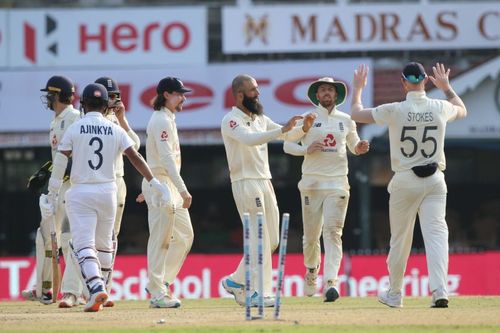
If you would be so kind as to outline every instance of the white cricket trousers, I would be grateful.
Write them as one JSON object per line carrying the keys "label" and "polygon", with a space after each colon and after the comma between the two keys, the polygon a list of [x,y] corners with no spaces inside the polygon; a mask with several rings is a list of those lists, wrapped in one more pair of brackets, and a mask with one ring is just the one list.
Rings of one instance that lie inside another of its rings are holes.
{"label": "white cricket trousers", "polygon": [[324,265],[324,274],[323,281],[331,280],[337,286],[338,274],[342,257],[342,236],[349,198],[349,191],[340,189],[332,189],[330,190],[301,190],[302,211],[303,223],[303,244],[304,264],[306,268],[314,268],[319,267],[321,260],[321,254],[320,237],[322,232],[325,252]]}
{"label": "white cricket trousers", "polygon": [[114,232],[117,237],[119,233],[121,228],[121,224],[123,216],[124,210],[127,191],[126,185],[123,176],[117,176],[116,178],[117,190],[117,207],[114,225]]}
{"label": "white cricket trousers", "polygon": [[445,220],[447,188],[443,172],[437,170],[435,174],[425,178],[421,178],[415,175],[412,170],[401,172],[396,172],[388,186],[388,190],[390,194],[389,208],[391,237],[390,242],[390,249],[387,261],[390,278],[390,287],[393,292],[400,292],[404,295],[403,282],[407,262],[411,249],[415,221],[418,214],[425,247],[429,279],[429,285],[432,292],[440,288],[447,294],[448,250],[448,228]]}
{"label": "white cricket trousers", "polygon": [[166,207],[152,207],[151,202],[152,190],[146,180],[143,180],[142,189],[148,208],[148,216],[149,236],[147,248],[148,280],[147,288],[153,297],[156,297],[167,292],[165,283],[172,284],[181,268],[191,248],[193,242],[194,234],[188,209],[182,208],[183,201],[177,190],[170,181],[168,176],[157,174],[153,171],[154,176],[161,182],[165,183],[169,186],[172,198],[172,204]]}
{"label": "white cricket trousers", "polygon": [[[114,181],[110,183],[94,184],[74,184],[66,193],[66,209],[70,224],[73,248],[77,254],[84,249],[92,249],[100,263],[101,267],[109,267],[111,263],[113,248],[112,238],[114,221],[116,212],[116,185]],[[91,263],[92,276],[102,276],[100,267],[93,263]]]}
{"label": "white cricket trousers", "polygon": [[[251,235],[250,239],[251,257],[251,289],[256,290],[257,284],[257,259],[256,214],[262,211],[264,220],[263,231],[263,262],[264,288],[264,296],[270,296],[272,293],[272,254],[279,244],[279,212],[275,193],[270,179],[246,179],[238,181],[232,183],[232,188],[233,196],[241,219],[243,222],[243,213],[248,212],[250,215],[250,221]],[[235,272],[230,275],[231,279],[236,282],[243,285],[245,284],[245,271],[244,258],[242,258]]]}

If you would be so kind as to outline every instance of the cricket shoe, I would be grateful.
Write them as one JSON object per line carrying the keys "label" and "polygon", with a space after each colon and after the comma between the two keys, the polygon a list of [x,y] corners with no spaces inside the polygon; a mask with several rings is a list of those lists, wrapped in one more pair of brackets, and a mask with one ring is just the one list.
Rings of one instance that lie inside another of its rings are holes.
{"label": "cricket shoe", "polygon": [[439,288],[432,293],[432,297],[431,308],[448,308],[448,304],[449,302],[447,293],[442,289],[444,288]]}
{"label": "cricket shoe", "polygon": [[64,293],[62,298],[58,306],[60,308],[70,308],[75,306],[79,304],[77,297],[74,294],[70,293]]}
{"label": "cricket shoe", "polygon": [[107,300],[103,305],[103,307],[114,307],[115,304],[113,300]]}
{"label": "cricket shoe", "polygon": [[[271,296],[264,296],[263,299],[264,307],[274,307],[275,303],[275,298]],[[251,307],[258,307],[259,303],[258,297],[258,293],[256,292],[255,291],[251,298]]]}
{"label": "cricket shoe", "polygon": [[25,300],[31,301],[35,301],[39,300],[39,299],[36,294],[36,290],[34,289],[32,290],[23,290],[21,293],[22,298]]}
{"label": "cricket shoe", "polygon": [[315,295],[316,291],[317,282],[318,276],[318,268],[307,268],[306,275],[305,273],[304,280],[305,280],[304,289],[306,296],[310,297]]}
{"label": "cricket shoe", "polygon": [[333,302],[339,298],[339,293],[334,284],[332,280],[328,280],[324,288],[324,302]]}
{"label": "cricket shoe", "polygon": [[245,286],[241,284],[235,282],[229,278],[226,278],[222,280],[222,285],[225,290],[230,294],[234,296],[235,300],[239,305],[244,306],[245,306]]}
{"label": "cricket shoe", "polygon": [[401,293],[392,293],[390,289],[388,289],[378,294],[378,301],[381,303],[394,308],[402,308],[403,306],[402,296]]}
{"label": "cricket shoe", "polygon": [[175,297],[170,295],[166,293],[164,293],[156,297],[152,298],[150,301],[150,308],[177,308],[181,306],[181,301]]}
{"label": "cricket shoe", "polygon": [[84,309],[85,312],[96,312],[102,309],[102,305],[106,302],[108,298],[108,294],[107,294],[103,285],[101,284],[96,284],[90,291],[90,297]]}

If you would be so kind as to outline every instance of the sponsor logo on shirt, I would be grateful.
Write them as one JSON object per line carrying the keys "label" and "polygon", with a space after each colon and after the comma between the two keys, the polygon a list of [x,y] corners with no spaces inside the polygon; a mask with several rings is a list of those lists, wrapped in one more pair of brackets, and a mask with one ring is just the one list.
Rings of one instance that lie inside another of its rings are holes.
{"label": "sponsor logo on shirt", "polygon": [[335,152],[337,151],[336,144],[336,140],[333,134],[331,133],[329,134],[327,134],[327,135],[323,141],[323,145],[327,148],[322,149],[323,152]]}
{"label": "sponsor logo on shirt", "polygon": [[53,148],[57,147],[58,141],[56,135],[54,134],[52,138],[51,143]]}
{"label": "sponsor logo on shirt", "polygon": [[308,196],[305,196],[304,199],[304,204],[306,205],[310,205],[310,201]]}
{"label": "sponsor logo on shirt", "polygon": [[321,127],[322,124],[320,123],[315,123],[314,122],[313,127]]}
{"label": "sponsor logo on shirt", "polygon": [[256,203],[256,207],[260,207],[258,208],[262,207],[262,205],[261,201],[259,197],[255,198]]}
{"label": "sponsor logo on shirt", "polygon": [[160,137],[161,141],[166,141],[168,139],[168,135],[167,131],[163,130],[165,131],[162,131]]}
{"label": "sponsor logo on shirt", "polygon": [[236,129],[234,128],[238,127],[238,125],[236,121],[232,120],[229,121],[229,127],[232,129]]}

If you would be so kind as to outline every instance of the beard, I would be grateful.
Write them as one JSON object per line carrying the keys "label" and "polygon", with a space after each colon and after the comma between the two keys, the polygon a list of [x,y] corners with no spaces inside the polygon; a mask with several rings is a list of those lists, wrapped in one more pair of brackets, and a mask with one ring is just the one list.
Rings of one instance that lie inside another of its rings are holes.
{"label": "beard", "polygon": [[331,107],[335,105],[335,98],[323,98],[323,99],[319,101],[319,104],[325,108],[327,108]]}
{"label": "beard", "polygon": [[247,109],[248,109],[250,113],[254,114],[259,116],[263,114],[263,108],[262,104],[258,101],[258,97],[251,98],[246,96],[246,94],[244,94],[244,99],[243,97],[242,105]]}

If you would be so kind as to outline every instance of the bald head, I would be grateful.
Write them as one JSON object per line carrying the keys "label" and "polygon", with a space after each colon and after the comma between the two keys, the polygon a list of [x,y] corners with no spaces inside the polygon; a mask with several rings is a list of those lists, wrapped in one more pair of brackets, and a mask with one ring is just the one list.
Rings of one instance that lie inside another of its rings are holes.
{"label": "bald head", "polygon": [[249,75],[245,74],[242,74],[235,77],[232,82],[232,93],[234,98],[239,93],[237,92],[242,92],[246,91],[244,86],[245,82],[250,82],[255,79]]}

